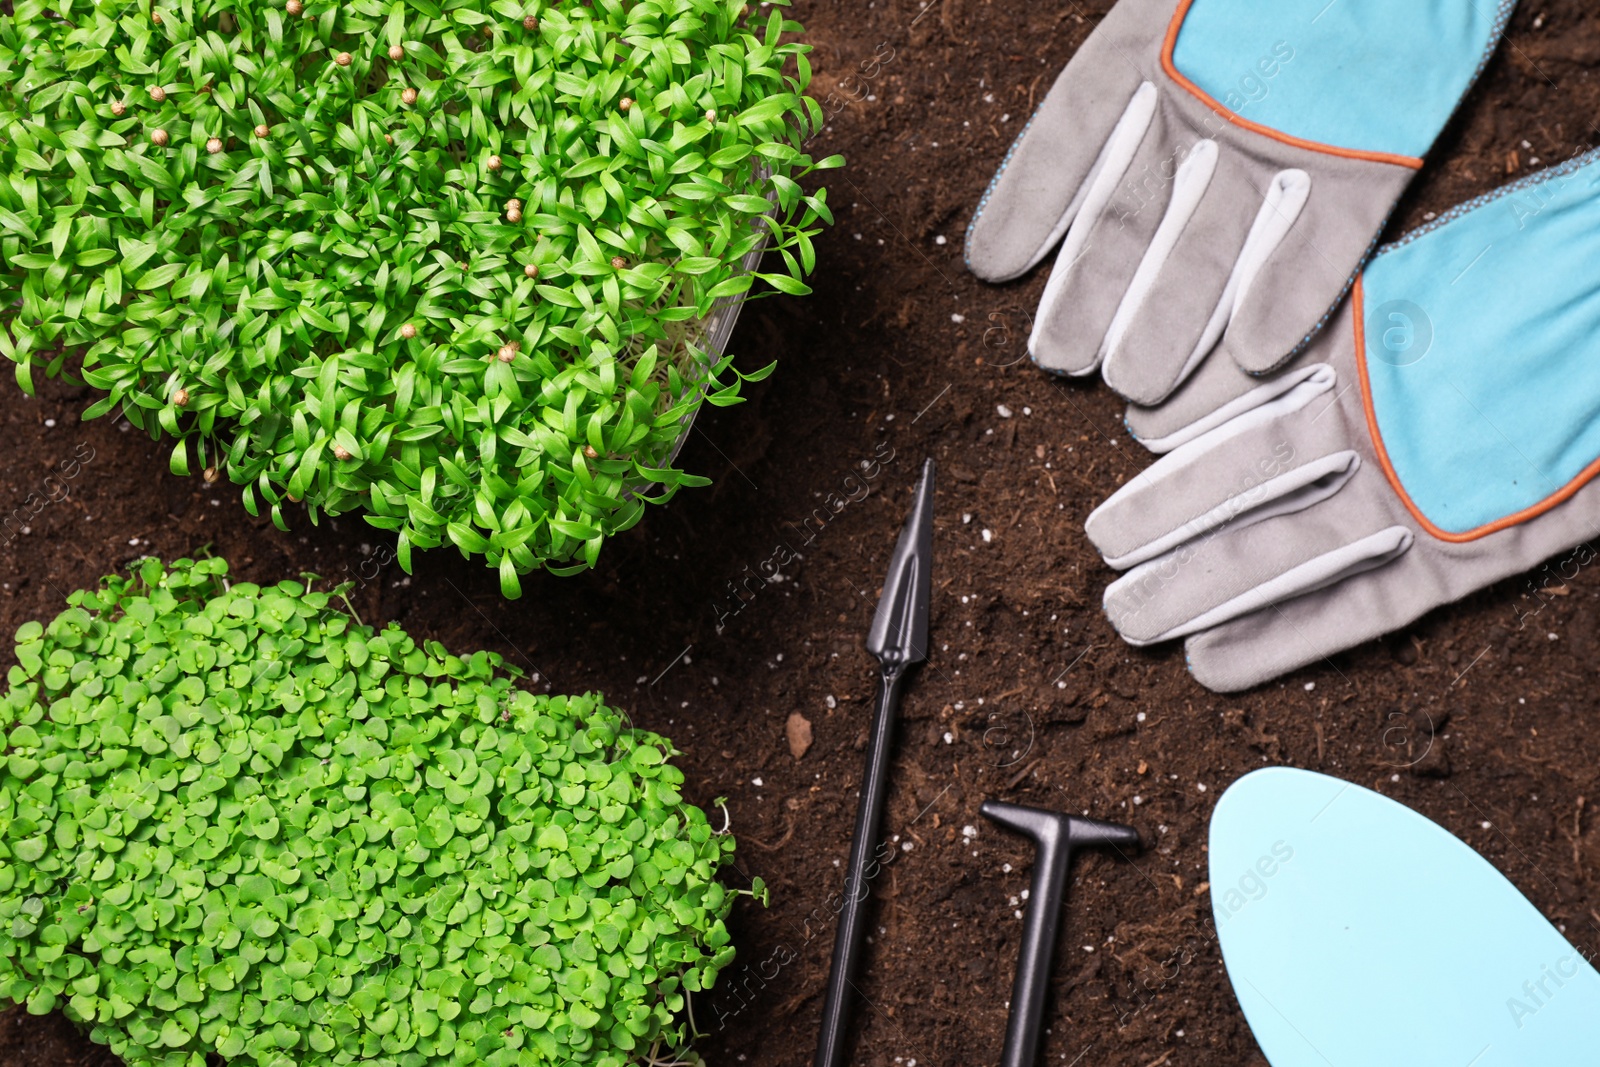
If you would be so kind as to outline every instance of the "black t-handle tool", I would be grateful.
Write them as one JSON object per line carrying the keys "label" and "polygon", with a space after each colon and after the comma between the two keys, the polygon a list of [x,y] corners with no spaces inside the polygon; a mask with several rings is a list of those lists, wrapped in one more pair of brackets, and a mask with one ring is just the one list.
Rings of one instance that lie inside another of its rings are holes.
{"label": "black t-handle tool", "polygon": [[1055,943],[1071,860],[1075,850],[1087,847],[1139,848],[1139,832],[1127,826],[1035,808],[991,800],[984,802],[979,811],[990,820],[1033,838],[1037,849],[1011,1001],[1006,1037],[1000,1067],[1031,1067],[1036,1059]]}
{"label": "black t-handle tool", "polygon": [[823,1010],[814,1067],[843,1067],[854,977],[866,928],[866,904],[870,891],[867,870],[877,843],[887,791],[893,724],[907,670],[927,659],[931,587],[934,462],[927,459],[911,509],[893,554],[865,647],[881,662],[880,681],[844,894]]}

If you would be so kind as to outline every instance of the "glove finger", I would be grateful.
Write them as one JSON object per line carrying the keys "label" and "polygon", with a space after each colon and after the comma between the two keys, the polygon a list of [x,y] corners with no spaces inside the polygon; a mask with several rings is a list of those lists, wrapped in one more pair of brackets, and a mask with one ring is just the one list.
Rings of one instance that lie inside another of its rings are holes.
{"label": "glove finger", "polygon": [[1273,403],[1252,411],[1159,461],[1123,487],[1089,516],[1085,532],[1109,565],[1120,570],[1134,567],[1195,542],[1310,507],[1338,492],[1361,466],[1360,457],[1350,448],[1347,427],[1339,417],[1326,417],[1334,382],[1333,371],[1325,369]]}
{"label": "glove finger", "polygon": [[1105,338],[1146,254],[1159,233],[1180,230],[1215,170],[1216,146],[1156,107],[1154,86],[1139,90],[1116,148],[1092,182],[1062,244],[1041,300],[1028,347],[1035,361],[1049,371],[1077,375],[1091,373],[1099,367]]}
{"label": "glove finger", "polygon": [[1137,647],[1192,635],[1336,584],[1393,561],[1410,549],[1414,536],[1407,526],[1392,525],[1360,530],[1343,506],[1328,505],[1273,518],[1237,531],[1223,530],[1207,541],[1192,544],[1135,569],[1107,589],[1104,606],[1109,618],[1124,640]]}
{"label": "glove finger", "polygon": [[1237,297],[1236,307],[1221,341],[1221,349],[1249,372],[1262,375],[1283,366],[1319,333],[1341,304],[1362,264],[1371,254],[1392,207],[1416,173],[1412,169],[1398,165],[1329,157],[1318,174],[1316,184],[1285,238],[1264,259],[1251,286]]}
{"label": "glove finger", "polygon": [[1039,263],[1060,240],[1080,208],[1094,174],[1102,167],[1126,110],[1140,89],[1159,77],[1159,58],[1155,44],[1172,16],[1172,0],[1121,0],[1096,28],[1060,75],[1012,146],[976,208],[966,236],[967,268],[984,281],[999,282],[1015,279]]}
{"label": "glove finger", "polygon": [[[1154,407],[1128,405],[1123,421],[1131,436],[1151,452],[1165,455],[1251,410],[1263,406],[1301,385],[1307,378],[1321,373],[1326,365],[1313,361],[1317,353],[1307,352],[1280,372],[1264,377],[1251,376],[1229,358],[1203,359],[1198,368],[1169,399]],[[1340,383],[1340,390],[1349,388],[1351,383]]]}
{"label": "glove finger", "polygon": [[985,282],[1008,282],[1032,269],[1055,247],[1101,182],[1117,182],[1149,124],[1155,105],[1155,85],[1140,81],[1112,106],[1092,110],[1089,114],[1067,109],[1071,97],[1081,93],[1068,66],[1001,166],[966,230],[966,267]]}
{"label": "glove finger", "polygon": [[1280,245],[1304,207],[1312,184],[1307,172],[1289,169],[1271,175],[1236,153],[1228,152],[1187,226],[1168,243],[1157,235],[1106,338],[1103,372],[1107,384],[1136,404],[1155,405],[1166,399],[1216,347],[1241,298],[1251,290],[1264,263]]}
{"label": "glove finger", "polygon": [[1283,602],[1191,636],[1185,644],[1189,669],[1199,683],[1215,692],[1233,692],[1247,689],[1403,628],[1427,612],[1430,606],[1450,598],[1435,590],[1425,567],[1412,565],[1415,557],[1409,556],[1389,567],[1355,576],[1320,594]]}

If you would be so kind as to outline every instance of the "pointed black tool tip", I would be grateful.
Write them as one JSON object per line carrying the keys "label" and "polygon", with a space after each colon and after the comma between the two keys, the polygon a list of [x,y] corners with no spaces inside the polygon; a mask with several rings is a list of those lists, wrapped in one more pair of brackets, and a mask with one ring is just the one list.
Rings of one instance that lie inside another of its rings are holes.
{"label": "pointed black tool tip", "polygon": [[909,539],[913,548],[927,555],[931,545],[933,500],[935,484],[935,461],[930,457],[924,461],[913,489],[911,505],[906,517],[891,566],[891,573],[897,565]]}
{"label": "pointed black tool tip", "polygon": [[925,661],[927,657],[931,587],[934,462],[930,457],[924,463],[911,508],[892,556],[880,599],[866,643],[867,650],[886,665],[905,666]]}

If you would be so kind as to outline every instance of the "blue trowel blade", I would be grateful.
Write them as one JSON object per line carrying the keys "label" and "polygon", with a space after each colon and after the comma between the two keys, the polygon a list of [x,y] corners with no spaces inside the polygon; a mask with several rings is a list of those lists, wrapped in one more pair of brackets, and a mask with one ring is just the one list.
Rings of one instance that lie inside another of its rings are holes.
{"label": "blue trowel blade", "polygon": [[1276,767],[1246,775],[1223,794],[1213,815],[1209,840],[1210,890],[1224,963],[1246,1018],[1271,1067],[1516,1067],[1600,1063],[1600,974],[1497,870],[1466,844],[1413,810],[1364,788],[1311,772]]}

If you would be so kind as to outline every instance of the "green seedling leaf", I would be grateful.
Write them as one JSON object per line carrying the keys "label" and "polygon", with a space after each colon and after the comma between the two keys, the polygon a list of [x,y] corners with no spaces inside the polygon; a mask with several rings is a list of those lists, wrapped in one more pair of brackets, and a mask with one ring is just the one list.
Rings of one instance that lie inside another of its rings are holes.
{"label": "green seedling leaf", "polygon": [[322,583],[228,584],[226,563],[213,559],[142,562],[82,593],[50,625],[19,628],[12,688],[0,700],[0,731],[9,752],[0,775],[0,977],[9,996],[41,1015],[60,1007],[132,1067],[193,1067],[216,1055],[237,1064],[321,1067],[378,1061],[432,1067],[466,1063],[637,1063],[650,1045],[684,1053],[693,1034],[681,990],[704,990],[734,957],[725,921],[735,898],[714,877],[736,848],[732,835],[714,833],[703,811],[680,801],[670,741],[635,728],[598,695],[537,695],[514,685],[520,673],[489,652],[457,658],[434,642],[419,644],[393,624],[379,632],[340,612]]}
{"label": "green seedling leaf", "polygon": [[810,175],[843,162],[805,153],[824,113],[804,92],[812,74],[799,26],[772,9],[746,15],[726,0],[565,4],[496,0],[311,2],[198,0],[144,7],[101,0],[66,0],[49,11],[30,0],[0,22],[0,284],[10,293],[0,343],[22,389],[32,392],[36,364],[48,375],[79,374],[104,394],[85,405],[95,416],[121,410],[169,440],[172,470],[232,479],[250,511],[286,528],[297,514],[358,515],[396,536],[396,559],[409,570],[413,551],[449,544],[497,569],[505,596],[521,595],[521,576],[539,567],[560,575],[594,567],[606,540],[638,520],[644,502],[666,500],[638,471],[665,471],[671,489],[703,484],[671,466],[674,448],[699,405],[735,403],[744,382],[708,349],[710,316],[752,286],[742,261],[763,239],[773,251],[766,289],[803,295],[828,202]]}

